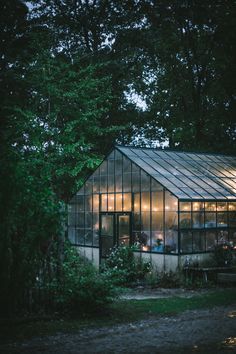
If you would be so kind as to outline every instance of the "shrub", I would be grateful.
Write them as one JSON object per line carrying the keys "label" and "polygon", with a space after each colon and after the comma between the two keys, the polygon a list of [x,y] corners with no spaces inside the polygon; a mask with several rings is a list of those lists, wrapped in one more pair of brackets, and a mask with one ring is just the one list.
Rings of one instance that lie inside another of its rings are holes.
{"label": "shrub", "polygon": [[223,243],[225,244],[219,244],[214,247],[213,260],[216,264],[218,266],[226,266],[231,265],[233,258],[233,251],[232,246],[227,243]]}
{"label": "shrub", "polygon": [[57,278],[50,282],[49,281],[48,288],[49,292],[52,297],[57,310],[66,310],[74,313],[91,312],[98,310],[104,307],[112,301],[116,294],[116,290],[113,285],[113,284],[106,274],[100,274],[94,266],[87,260],[79,255],[72,246],[66,245],[64,254],[64,258],[59,269],[59,274]]}
{"label": "shrub", "polygon": [[130,285],[131,283],[139,281],[144,279],[146,275],[151,269],[151,263],[149,262],[143,261],[141,257],[137,258],[133,252],[133,247],[123,246],[119,246],[114,248],[107,260],[103,268],[103,273],[107,275],[112,281],[116,285]]}

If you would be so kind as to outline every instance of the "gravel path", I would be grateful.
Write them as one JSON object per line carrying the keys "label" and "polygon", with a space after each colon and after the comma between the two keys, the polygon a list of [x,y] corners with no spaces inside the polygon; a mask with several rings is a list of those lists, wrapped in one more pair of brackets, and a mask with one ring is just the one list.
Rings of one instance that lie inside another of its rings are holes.
{"label": "gravel path", "polygon": [[117,325],[106,327],[80,330],[76,333],[70,334],[61,334],[45,337],[39,337],[20,343],[14,343],[10,345],[0,346],[0,353],[5,354],[89,354],[97,353],[104,354],[126,353],[169,354],[175,350],[175,354],[187,354],[192,353],[211,354],[226,353],[224,354],[236,353],[236,306],[218,307],[208,310],[187,311],[175,316],[160,316],[127,324]]}

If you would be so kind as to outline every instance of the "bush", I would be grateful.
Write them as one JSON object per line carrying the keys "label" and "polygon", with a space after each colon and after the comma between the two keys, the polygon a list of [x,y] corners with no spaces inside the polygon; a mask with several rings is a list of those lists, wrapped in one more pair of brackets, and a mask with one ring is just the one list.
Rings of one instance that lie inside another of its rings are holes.
{"label": "bush", "polygon": [[107,275],[112,281],[115,285],[126,286],[130,284],[144,279],[147,273],[149,273],[151,269],[151,263],[149,262],[143,261],[141,257],[137,258],[133,252],[133,247],[119,246],[114,248],[107,260],[103,268],[103,273]]}
{"label": "bush", "polygon": [[58,277],[49,283],[48,286],[49,294],[52,296],[56,309],[60,311],[69,311],[76,314],[79,313],[92,312],[100,309],[106,306],[112,301],[116,294],[116,290],[111,281],[105,274],[100,274],[94,266],[87,260],[79,255],[72,246],[66,245],[64,254],[64,258],[60,267]]}
{"label": "bush", "polygon": [[216,266],[222,267],[223,266],[230,266],[233,260],[233,250],[230,244],[225,243],[223,244],[219,244],[215,246],[213,256],[213,262],[215,262]]}

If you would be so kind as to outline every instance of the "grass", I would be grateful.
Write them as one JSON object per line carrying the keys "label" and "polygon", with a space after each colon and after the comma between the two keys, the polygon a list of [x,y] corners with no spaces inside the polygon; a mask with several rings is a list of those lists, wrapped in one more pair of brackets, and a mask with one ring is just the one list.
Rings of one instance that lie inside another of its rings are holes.
{"label": "grass", "polygon": [[215,306],[225,306],[236,303],[236,289],[215,289],[204,295],[199,295],[189,298],[174,297],[170,298],[141,300],[120,300],[115,302],[102,312],[84,317],[76,318],[62,318],[50,317],[42,319],[33,318],[21,319],[9,321],[0,320],[0,340],[5,342],[12,341],[22,340],[38,336],[51,335],[62,332],[67,333],[72,333],[84,328],[108,326],[136,321],[142,319],[146,319],[151,316],[166,315],[174,315],[187,310],[194,310],[208,308],[212,308]]}

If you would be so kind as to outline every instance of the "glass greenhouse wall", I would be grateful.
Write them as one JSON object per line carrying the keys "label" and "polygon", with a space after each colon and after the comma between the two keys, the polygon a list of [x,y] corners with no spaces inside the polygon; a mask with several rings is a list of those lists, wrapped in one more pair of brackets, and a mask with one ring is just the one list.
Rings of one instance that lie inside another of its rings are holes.
{"label": "glass greenhouse wall", "polygon": [[[216,155],[202,155],[164,152],[152,149],[139,149],[123,147],[116,147],[88,179],[84,185],[73,198],[69,204],[68,233],[69,238],[74,246],[99,248],[100,259],[107,257],[112,247],[119,244],[133,245],[137,251],[148,253],[167,254],[174,255],[211,252],[217,243],[228,242],[236,249],[236,176],[235,159],[231,158],[218,160]],[[206,172],[206,160],[210,168]]]}

